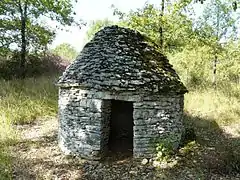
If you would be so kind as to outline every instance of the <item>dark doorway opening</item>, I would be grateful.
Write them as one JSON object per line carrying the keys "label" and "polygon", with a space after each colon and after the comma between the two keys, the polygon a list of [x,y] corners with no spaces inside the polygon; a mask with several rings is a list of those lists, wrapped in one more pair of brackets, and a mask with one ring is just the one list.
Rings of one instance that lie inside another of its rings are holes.
{"label": "dark doorway opening", "polygon": [[116,153],[116,152],[123,153],[130,155],[132,155],[133,149],[133,103],[131,102],[115,100],[111,100],[111,109],[110,128],[109,143],[108,143],[110,151]]}

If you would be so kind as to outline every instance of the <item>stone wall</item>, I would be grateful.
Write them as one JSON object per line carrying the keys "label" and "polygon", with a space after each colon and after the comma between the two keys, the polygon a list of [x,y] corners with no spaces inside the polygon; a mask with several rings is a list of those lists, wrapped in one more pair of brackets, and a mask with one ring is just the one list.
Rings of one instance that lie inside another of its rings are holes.
{"label": "stone wall", "polygon": [[135,157],[151,157],[155,149],[154,142],[163,139],[174,139],[173,143],[176,148],[179,144],[183,128],[182,122],[183,104],[183,95],[154,96],[134,95],[134,93],[131,97],[129,93],[126,97],[121,94],[116,95],[100,92],[96,93],[91,91],[83,90],[76,88],[60,88],[59,93],[59,144],[61,149],[67,154],[74,154],[91,159],[100,159],[108,147],[109,129],[111,110],[111,99],[122,100],[128,100],[127,97],[129,97],[129,100],[134,101],[134,109],[133,113],[134,125],[134,136],[133,145],[134,147],[133,152]]}
{"label": "stone wall", "polygon": [[110,131],[110,126],[111,110],[111,100],[103,100],[102,105],[102,115],[103,119],[102,117],[101,128],[101,152],[103,156],[107,151],[108,149],[108,143]]}
{"label": "stone wall", "polygon": [[92,99],[85,97],[85,94],[81,94],[81,91],[75,89],[73,92],[71,89],[60,89],[59,94],[59,140],[60,148],[67,154],[77,154],[87,158],[96,159],[100,157],[102,152],[101,148],[102,128],[105,128],[105,126],[101,126],[102,122],[107,120],[102,115],[102,107],[103,103],[102,100]]}
{"label": "stone wall", "polygon": [[167,141],[173,145],[173,148],[177,148],[180,142],[181,136],[183,132],[182,116],[183,112],[183,96],[174,96],[170,97],[164,97],[156,102],[149,101],[141,102],[134,102],[134,112],[133,116],[134,120],[134,148],[133,152],[135,157],[148,157],[152,156],[155,149],[156,142],[163,142],[163,140]]}
{"label": "stone wall", "polygon": [[92,40],[86,44],[79,55],[65,71],[58,81],[58,86],[66,87],[81,86],[90,89],[94,89],[100,91],[126,91],[130,92],[141,91],[145,91],[151,94],[156,92],[161,93],[171,92],[176,93],[184,93],[188,91],[183,84],[167,58],[167,57],[161,54],[159,47],[155,44],[146,36],[132,29],[115,26],[110,27],[106,27],[97,32]]}

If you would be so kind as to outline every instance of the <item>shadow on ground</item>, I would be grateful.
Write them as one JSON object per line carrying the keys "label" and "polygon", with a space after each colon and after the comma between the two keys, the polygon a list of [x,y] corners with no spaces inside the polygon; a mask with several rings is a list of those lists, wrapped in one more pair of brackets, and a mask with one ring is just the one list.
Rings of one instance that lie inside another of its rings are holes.
{"label": "shadow on ground", "polygon": [[192,116],[185,112],[184,115],[184,121],[186,129],[186,133],[185,142],[183,146],[176,155],[179,157],[178,162],[174,167],[164,170],[165,175],[167,176],[185,179],[226,179],[240,179],[240,138],[233,137],[222,130],[214,119],[206,119]]}
{"label": "shadow on ground", "polygon": [[68,156],[64,156],[58,147],[57,140],[57,134],[56,129],[36,138],[25,140],[20,141],[12,150],[13,151],[12,155],[13,169],[13,179],[22,179],[26,180],[39,179],[80,179],[81,173],[82,160]]}

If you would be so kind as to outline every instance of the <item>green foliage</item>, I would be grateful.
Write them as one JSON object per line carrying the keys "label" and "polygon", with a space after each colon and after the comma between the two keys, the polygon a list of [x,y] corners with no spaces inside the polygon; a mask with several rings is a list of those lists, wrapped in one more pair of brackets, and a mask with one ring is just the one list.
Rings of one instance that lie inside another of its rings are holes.
{"label": "green foliage", "polygon": [[65,59],[69,61],[72,61],[77,57],[78,53],[75,48],[71,45],[67,43],[62,43],[64,44],[61,44],[54,48],[52,51],[53,54],[60,56],[60,57]]}
{"label": "green foliage", "polygon": [[192,141],[188,143],[182,148],[181,147],[181,151],[180,149],[181,153],[186,154],[188,154],[192,152],[198,145],[196,142],[197,141]]}
{"label": "green foliage", "polygon": [[[210,86],[213,79],[217,81],[213,83],[217,86],[229,81],[237,83],[240,81],[239,73],[239,56],[240,52],[239,45],[240,41],[236,41],[236,24],[239,18],[238,14],[231,7],[232,0],[225,1],[221,0],[212,0],[208,2],[204,2],[205,6],[205,9],[199,19],[194,20],[187,16],[185,12],[193,13],[190,0],[185,0],[181,1],[176,1],[166,4],[164,15],[160,17],[161,9],[151,4],[146,3],[144,7],[128,13],[124,13],[115,8],[113,14],[118,15],[119,19],[118,25],[135,29],[141,32],[150,38],[154,42],[160,45],[159,32],[159,28],[163,27],[164,46],[163,53],[166,54],[188,88],[192,88]],[[91,26],[89,30],[89,34],[93,34],[103,26],[96,23]],[[213,73],[215,64],[216,66],[216,74]]]}
{"label": "green foliage", "polygon": [[115,14],[121,17],[119,24],[123,26],[129,27],[137,30],[147,35],[151,39],[158,44],[160,44],[160,37],[159,30],[161,26],[163,29],[163,38],[164,48],[163,53],[170,52],[182,49],[194,36],[194,32],[192,30],[192,21],[183,13],[183,9],[188,5],[190,1],[177,1],[176,3],[170,4],[165,8],[166,10],[163,16],[160,16],[161,10],[157,7],[151,4],[146,3],[142,9],[138,9],[135,11],[130,11],[127,15],[115,9]]}
{"label": "green foliage", "polygon": [[6,49],[12,50],[13,49],[21,52],[19,60],[19,68],[15,73],[17,77],[22,78],[26,77],[26,64],[28,52],[33,52],[46,51],[48,45],[53,39],[55,34],[55,30],[50,28],[45,25],[47,20],[53,20],[57,21],[60,25],[69,26],[74,24],[79,25],[74,18],[73,5],[74,1],[68,0],[63,0],[59,1],[51,0],[47,1],[43,0],[35,1],[37,0],[22,0],[16,1],[6,0],[2,0],[0,3],[0,12],[1,16],[0,23],[0,47],[3,47],[4,51],[0,50],[0,54],[4,54],[6,51]]}
{"label": "green foliage", "polygon": [[159,161],[166,161],[170,160],[171,156],[175,153],[174,152],[178,146],[178,143],[181,138],[178,134],[170,133],[167,138],[163,139],[156,139],[154,143],[156,147],[156,159]]}
{"label": "green foliage", "polygon": [[231,8],[231,4],[230,1],[215,0],[211,0],[206,6],[204,10],[203,14],[196,24],[197,27],[196,27],[199,37],[201,37],[203,42],[208,45],[212,47],[215,51],[219,50],[219,45],[220,41],[226,41],[236,36],[236,24],[238,17],[235,16],[235,14]]}
{"label": "green foliage", "polygon": [[206,87],[199,88],[201,87],[199,87],[194,90],[191,91],[185,95],[185,110],[194,116],[198,116],[198,117],[207,119],[211,119],[215,120],[218,124],[227,124],[238,123],[238,121],[240,117],[240,112],[238,107],[240,107],[240,101],[239,103],[240,93],[240,86],[239,84],[231,83],[224,83],[220,85],[219,85],[217,90],[215,92],[213,89]]}
{"label": "green foliage", "polygon": [[[239,1],[233,0],[230,1],[232,9],[235,11],[239,8]],[[195,0],[195,2],[200,2],[202,4],[207,0]]]}
{"label": "green foliage", "polygon": [[223,45],[224,50],[220,55],[219,63],[218,66],[219,72],[218,74],[219,78],[218,79],[223,82],[230,82],[228,81],[240,84],[240,41],[237,42],[231,41],[224,46]]}
{"label": "green foliage", "polygon": [[[77,21],[74,18],[73,5],[74,7],[73,1],[67,0],[63,0],[59,1],[51,0],[47,1],[43,0],[38,1],[34,0],[22,0],[18,1],[6,0],[0,0],[0,12],[1,16],[0,21],[0,47],[7,48],[14,48],[20,49],[22,42],[22,30],[26,33],[27,50],[38,50],[45,48],[46,45],[52,41],[55,35],[55,30],[49,28],[43,20],[55,20],[61,24],[69,26],[74,24],[79,25]],[[24,20],[26,23],[26,30],[21,28],[24,28],[22,23]]]}
{"label": "green foliage", "polygon": [[56,116],[57,110],[57,89],[54,85],[55,77],[40,77],[38,78],[30,78],[23,80],[12,80],[10,81],[0,80],[1,85],[0,94],[0,175],[1,179],[11,179],[12,175],[11,164],[10,146],[18,141],[18,135],[16,129],[14,128],[14,124],[30,123],[37,118],[46,116]]}
{"label": "green foliage", "polygon": [[210,73],[211,65],[211,60],[213,57],[211,50],[208,46],[198,46],[193,49],[187,49],[187,48],[180,52],[173,54],[171,54],[168,56],[175,69],[179,75],[180,75],[181,79],[188,88],[199,86],[199,85],[204,86],[208,85],[211,80],[211,71]]}
{"label": "green foliage", "polygon": [[[12,171],[11,160],[10,151],[9,147],[15,143],[17,142],[17,134],[15,130],[14,130],[11,121],[10,123],[10,119],[8,119],[3,115],[5,114],[1,114],[0,117],[0,175],[1,179],[11,179],[12,175]],[[2,101],[0,97],[0,104],[1,102]]]}
{"label": "green foliage", "polygon": [[[169,58],[171,63],[174,67],[180,76],[185,85],[189,88],[204,87],[211,85],[212,72],[211,71],[212,65],[212,60],[214,57],[214,53],[211,47],[207,46],[197,46],[193,49],[187,49],[187,48],[180,52],[173,54],[169,54]],[[223,50],[218,56],[218,61],[217,66],[218,70],[217,83],[217,87],[221,88],[221,84],[230,82],[235,83],[239,83],[240,79],[239,78],[240,70],[239,72],[240,63],[239,59],[240,59],[239,53],[240,49],[239,43],[235,42],[229,42],[227,45],[223,46]]]}
{"label": "green foliage", "polygon": [[11,162],[9,154],[7,154],[7,152],[6,148],[0,146],[0,175],[1,179],[6,180],[10,180],[12,176],[11,167]]}
{"label": "green foliage", "polygon": [[156,160],[161,161],[168,161],[171,157],[171,156],[173,153],[172,146],[168,143],[170,142],[165,141],[161,143],[157,143],[156,148]]}
{"label": "green foliage", "polygon": [[[159,43],[159,27],[163,25],[164,35],[164,51],[190,91],[185,96],[185,111],[193,117],[194,122],[198,121],[200,127],[203,123],[203,118],[207,122],[216,121],[217,125],[222,126],[239,123],[240,115],[239,107],[240,89],[239,82],[240,84],[240,41],[233,30],[238,17],[233,15],[231,7],[231,1],[216,0],[207,7],[197,24],[184,14],[183,9],[192,10],[189,6],[190,0],[183,0],[167,5],[165,15],[160,19],[160,9],[150,4],[146,4],[143,8],[126,14],[115,11],[116,14],[120,15],[120,20],[118,24],[136,29],[150,37],[154,42]],[[54,85],[54,78],[42,77],[37,78],[28,78],[24,80],[11,80],[13,81],[0,80],[1,87],[0,92],[0,177],[3,179],[10,179],[11,175],[11,160],[8,147],[17,140],[17,134],[14,128],[14,124],[19,124],[30,123],[36,119],[43,116],[55,116],[57,112],[57,89]],[[42,49],[47,43],[51,42],[54,36],[54,29],[45,26],[39,21],[43,16],[48,18],[58,20],[60,24],[69,25],[73,23],[72,1],[62,0],[64,1],[41,1],[28,0],[28,6],[29,13],[27,17],[27,29],[26,33],[28,45],[27,50],[32,51]],[[0,62],[7,62],[9,68],[6,72],[0,69],[1,74],[11,73],[15,71],[14,67],[18,64],[19,56],[14,56],[9,49],[11,47],[19,48],[21,44],[19,2],[23,5],[27,1],[23,0],[17,2],[9,0],[1,0],[0,5],[0,55],[5,55]],[[168,161],[171,157],[175,139],[169,138],[163,141],[160,140],[155,143],[158,161]],[[239,155],[235,152],[239,146],[239,142],[235,144],[229,144],[226,154],[222,153],[220,157],[224,157],[226,162],[239,171]],[[34,72],[39,70],[46,61],[42,61],[42,56],[33,56],[30,54],[27,59],[27,69]],[[218,55],[217,74],[217,90],[210,88],[212,61],[216,52]],[[108,20],[92,22],[88,35],[88,39],[92,38],[93,34],[104,26],[114,24]],[[75,53],[71,46],[65,44],[58,47],[54,50],[56,54],[62,56],[73,57]],[[183,148],[184,154],[191,154],[192,150],[197,151],[200,145],[196,141],[192,141]],[[204,132],[210,130],[210,125],[203,128]],[[41,72],[47,72],[44,67]],[[218,149],[214,149],[215,152],[219,153]]]}

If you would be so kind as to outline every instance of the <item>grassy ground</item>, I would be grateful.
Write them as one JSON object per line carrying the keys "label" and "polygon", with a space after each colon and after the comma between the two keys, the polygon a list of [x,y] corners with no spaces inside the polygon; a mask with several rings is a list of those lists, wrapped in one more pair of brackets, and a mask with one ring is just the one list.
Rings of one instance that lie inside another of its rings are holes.
{"label": "grassy ground", "polygon": [[8,179],[10,173],[11,165],[11,160],[8,155],[8,147],[16,142],[18,139],[17,131],[13,128],[14,124],[22,124],[29,123],[33,121],[39,117],[46,116],[55,116],[57,112],[57,88],[53,85],[55,77],[41,77],[36,79],[30,78],[23,80],[14,80],[8,81],[0,80],[1,87],[0,90],[0,177],[6,177],[3,179]]}
{"label": "grassy ground", "polygon": [[30,122],[40,116],[45,115],[55,115],[57,111],[57,89],[54,85],[54,78],[42,77],[37,79],[31,78],[23,80],[2,81],[0,82],[3,88],[0,91],[0,95],[1,99],[0,104],[0,113],[3,118],[12,123],[26,123]]}
{"label": "grassy ground", "polygon": [[225,84],[220,84],[216,91],[210,88],[208,88],[190,89],[190,92],[185,95],[185,111],[189,112],[192,116],[196,116],[202,118],[215,120],[219,125],[229,125],[233,123],[238,123],[238,122],[240,118],[240,108],[239,110],[240,104],[240,84],[229,83]]}
{"label": "grassy ground", "polygon": [[[217,91],[210,89],[201,88],[191,90],[185,97],[185,119],[186,125],[194,129],[197,137],[195,145],[190,145],[183,153],[186,158],[179,163],[178,169],[181,169],[183,163],[192,165],[192,162],[187,161],[187,159],[196,159],[197,162],[193,168],[200,176],[205,178],[207,176],[203,176],[204,172],[199,170],[202,167],[206,167],[206,163],[201,163],[202,160],[208,163],[207,168],[212,169],[223,170],[225,165],[229,166],[230,171],[235,172],[238,168],[240,161],[238,157],[240,157],[239,153],[240,131],[239,133],[240,106],[240,85],[234,84],[227,84],[227,85],[219,87]],[[57,110],[57,99],[58,97],[57,88],[53,85],[55,78],[41,77],[36,79],[32,78],[23,80],[0,81],[2,87],[0,90],[0,177],[3,179],[11,179],[12,174],[11,170],[12,162],[8,147],[16,144],[20,141],[17,130],[14,128],[17,123],[19,125],[29,123],[44,116],[56,116]],[[219,160],[218,165],[211,165],[211,157]],[[177,170],[168,171],[173,175],[175,173],[178,177]],[[205,157],[204,153],[211,154]],[[211,150],[214,149],[214,154]]]}

